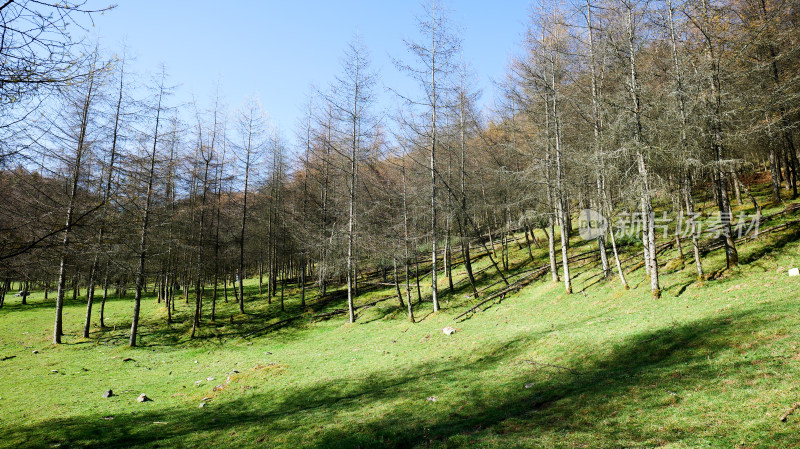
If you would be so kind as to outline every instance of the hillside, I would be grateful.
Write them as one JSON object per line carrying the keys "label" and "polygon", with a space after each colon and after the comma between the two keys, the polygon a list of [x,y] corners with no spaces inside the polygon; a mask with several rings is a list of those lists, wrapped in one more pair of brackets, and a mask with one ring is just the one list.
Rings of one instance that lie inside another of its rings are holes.
{"label": "hillside", "polygon": [[[68,300],[65,309],[65,345],[49,345],[53,304],[35,292],[25,307],[9,296],[0,314],[0,447],[300,447],[788,447],[800,444],[799,414],[780,419],[800,398],[795,380],[800,376],[799,298],[797,277],[787,277],[787,269],[800,265],[800,230],[794,214],[778,214],[762,225],[762,229],[777,229],[740,245],[740,268],[724,272],[724,254],[715,249],[703,258],[710,279],[698,284],[690,260],[680,263],[673,248],[663,252],[663,298],[652,301],[642,268],[629,267],[630,290],[623,290],[616,281],[598,281],[596,264],[589,260],[575,264],[574,294],[568,295],[547,276],[538,276],[519,291],[500,296],[454,321],[479,302],[469,294],[462,265],[454,271],[457,292],[443,295],[443,311],[431,315],[429,302],[414,305],[418,323],[411,324],[389,284],[372,288],[358,297],[357,323],[347,325],[342,291],[332,291],[327,298],[309,300],[309,310],[301,314],[296,284],[286,289],[286,312],[281,312],[278,300],[258,296],[255,280],[248,280],[248,314],[240,315],[234,302],[218,304],[217,323],[204,322],[198,339],[190,339],[191,305],[178,303],[178,324],[165,325],[166,310],[151,297],[144,303],[141,348],[126,347],[131,299],[111,299],[106,308],[108,329],[93,329],[91,339],[77,338],[85,303]],[[511,283],[547,263],[546,249],[533,249],[533,261],[524,245],[511,245],[509,278]],[[483,299],[505,287],[482,256],[474,260]],[[782,206],[763,210],[766,217],[783,210]],[[447,325],[457,329],[451,336],[442,334]],[[587,251],[576,242],[573,255]],[[136,402],[142,392],[152,401]],[[110,388],[114,396],[101,397]]]}

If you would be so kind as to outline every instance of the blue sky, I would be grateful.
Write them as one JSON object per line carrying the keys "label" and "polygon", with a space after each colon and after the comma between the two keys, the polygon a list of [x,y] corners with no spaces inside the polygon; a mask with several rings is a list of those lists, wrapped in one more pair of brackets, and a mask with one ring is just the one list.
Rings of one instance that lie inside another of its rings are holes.
{"label": "blue sky", "polygon": [[[391,94],[382,93],[384,85],[406,92],[415,88],[406,75],[394,68],[392,58],[410,60],[402,39],[416,39],[417,33],[416,16],[423,12],[419,1],[283,1],[129,0],[120,2],[116,9],[95,18],[94,34],[107,50],[118,50],[126,43],[129,55],[135,58],[129,66],[144,81],[164,63],[172,83],[179,85],[175,101],[188,102],[195,96],[202,107],[210,105],[219,79],[221,97],[231,113],[250,96],[256,96],[284,135],[291,136],[302,113],[302,106],[313,84],[320,87],[328,85],[340,70],[340,60],[347,44],[357,33],[370,51],[375,69],[379,71],[382,82],[380,100],[382,106],[389,108]],[[528,0],[504,0],[499,2],[475,1],[449,1],[451,24],[458,26],[463,40],[464,60],[469,63],[476,75],[476,83],[484,92],[482,100],[484,106],[492,105],[495,95],[492,80],[502,80],[511,56],[519,52],[528,12]]]}

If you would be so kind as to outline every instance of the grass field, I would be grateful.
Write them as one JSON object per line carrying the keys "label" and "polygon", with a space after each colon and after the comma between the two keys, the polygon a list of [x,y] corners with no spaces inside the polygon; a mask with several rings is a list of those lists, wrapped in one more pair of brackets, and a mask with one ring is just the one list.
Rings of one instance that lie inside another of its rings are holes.
{"label": "grass field", "polygon": [[[300,312],[296,286],[287,290],[287,312],[281,312],[275,300],[270,306],[250,279],[246,315],[239,314],[234,303],[219,303],[217,323],[204,322],[198,339],[189,339],[191,305],[178,302],[178,324],[166,325],[166,310],[151,297],[144,301],[140,348],[126,347],[132,300],[112,299],[106,307],[108,329],[94,328],[90,339],[80,339],[85,301],[66,301],[64,345],[50,345],[54,305],[36,292],[23,307],[11,296],[0,311],[0,360],[0,404],[0,447],[15,447],[560,447],[779,448],[800,446],[800,410],[782,422],[778,419],[800,398],[800,278],[787,276],[788,269],[800,265],[800,229],[791,227],[740,246],[741,267],[727,272],[721,251],[711,252],[704,260],[710,280],[698,284],[691,259],[681,264],[672,250],[663,256],[662,300],[653,301],[642,269],[630,273],[631,290],[620,289],[618,281],[586,281],[597,269],[576,266],[575,293],[567,296],[548,274],[516,293],[456,323],[453,318],[475,303],[463,282],[455,294],[443,294],[443,311],[431,315],[428,301],[416,306],[417,324],[411,324],[395,299],[360,310],[356,324],[347,324],[344,314],[312,321],[311,315],[344,305],[334,300],[321,307],[313,294],[304,318],[257,333],[263,327]],[[525,264],[529,254],[512,243],[511,266]],[[359,296],[359,304],[392,294],[392,287]],[[546,250],[541,249],[527,268],[546,263]],[[485,286],[497,281],[489,269],[479,278]],[[458,330],[450,337],[441,333],[445,325]],[[153,401],[139,403],[135,399],[143,392]],[[489,264],[485,257],[476,263],[476,270]],[[458,266],[455,278],[463,278],[463,267]],[[115,396],[100,397],[109,388]]]}

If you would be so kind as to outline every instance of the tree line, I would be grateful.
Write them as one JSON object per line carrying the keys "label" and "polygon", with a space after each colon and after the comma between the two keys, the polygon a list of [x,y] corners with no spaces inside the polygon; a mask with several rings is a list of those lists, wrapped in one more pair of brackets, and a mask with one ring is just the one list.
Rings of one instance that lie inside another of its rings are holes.
{"label": "tree line", "polygon": [[[695,200],[707,192],[717,208],[728,268],[738,264],[732,203],[751,203],[755,214],[762,210],[751,190],[757,172],[769,172],[773,202],[797,197],[798,51],[800,4],[792,0],[595,0],[533,3],[525,39],[498,86],[503,98],[491,111],[480,110],[474,74],[463,60],[462,43],[446,8],[434,1],[424,6],[415,36],[394,64],[418,86],[410,92],[393,91],[398,107],[385,111],[377,99],[381,76],[371,65],[369,48],[357,38],[346,46],[338,76],[306,97],[304,115],[290,140],[273,127],[256,99],[230,111],[217,94],[210,107],[172,104],[172,85],[165,68],[144,84],[128,74],[124,55],[108,56],[71,38],[67,24],[86,22],[101,8],[12,0],[0,6],[3,28],[0,74],[0,204],[4,205],[0,226],[0,307],[16,282],[23,302],[33,287],[55,296],[54,343],[61,343],[64,297],[86,291],[85,338],[94,320],[103,328],[106,298],[135,291],[129,345],[136,346],[141,298],[150,288],[166,306],[168,323],[173,321],[176,301],[192,302],[192,337],[205,320],[215,321],[218,300],[235,301],[242,314],[248,309],[244,278],[257,278],[258,292],[283,308],[286,283],[300,286],[301,307],[306,307],[307,291],[324,298],[332,285],[346,285],[349,322],[356,321],[355,301],[368,273],[391,274],[399,302],[413,323],[412,294],[422,300],[420,278],[429,284],[432,311],[440,310],[440,274],[454,291],[453,265],[463,262],[472,294],[479,297],[470,250],[483,249],[498,277],[508,285],[509,247],[521,232],[528,247],[541,245],[535,234],[546,235],[551,278],[572,293],[570,235],[577,212],[590,208],[611,219],[625,210],[642,218],[641,255],[654,299],[661,295],[656,207],[684,220],[691,232],[672,236],[683,258],[683,237],[688,239],[699,280],[704,276]],[[592,240],[604,278],[628,288],[620,256],[623,243],[611,225]]]}

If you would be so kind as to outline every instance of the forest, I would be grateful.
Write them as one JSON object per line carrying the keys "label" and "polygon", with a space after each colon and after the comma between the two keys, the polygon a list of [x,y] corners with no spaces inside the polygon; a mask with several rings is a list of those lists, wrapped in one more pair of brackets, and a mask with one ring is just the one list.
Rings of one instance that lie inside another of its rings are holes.
{"label": "forest", "polygon": [[[530,5],[525,36],[497,86],[503,99],[495,108],[483,108],[451,9],[433,1],[419,7],[418,29],[392,66],[415,83],[416,91],[391,90],[398,107],[386,111],[376,100],[382,76],[372,63],[369,43],[357,38],[343,45],[338,76],[296,101],[304,110],[302,123],[288,133],[273,126],[257,98],[231,109],[217,94],[209,107],[172,101],[181,80],[170,78],[168,65],[149,76],[131,75],[124,49],[102,50],[79,36],[101,14],[115,14],[114,6],[91,1],[61,2],[10,0],[0,4],[0,304],[1,320],[11,320],[27,306],[41,308],[53,325],[45,342],[40,332],[35,344],[98,341],[124,331],[127,348],[156,343],[158,331],[176,329],[182,342],[217,338],[219,326],[249,336],[311,318],[358,324],[378,304],[390,307],[398,322],[417,327],[442,311],[463,317],[516,294],[534,282],[565,296],[564,310],[601,291],[616,295],[646,291],[637,301],[671,308],[673,283],[664,279],[679,266],[695,289],[712,288],[759,258],[741,249],[762,232],[793,230],[797,220],[770,229],[776,217],[790,217],[797,211],[799,160],[796,146],[800,113],[800,5],[795,0],[628,0],[544,1]],[[65,303],[83,311],[65,315]],[[125,312],[106,314],[109,303]]]}
{"label": "forest", "polygon": [[[23,297],[33,287],[52,293],[56,300],[54,342],[61,339],[60,307],[66,295],[88,290],[84,336],[89,336],[95,297],[101,298],[99,324],[105,326],[102,298],[134,288],[136,305],[149,284],[172,311],[176,296],[195,302],[192,333],[206,319],[214,321],[220,285],[232,284],[240,311],[245,312],[243,278],[257,276],[259,287],[278,297],[279,285],[292,279],[324,296],[330,282],[346,282],[350,322],[361,276],[390,270],[407,285],[418,259],[427,259],[431,277],[431,308],[439,310],[438,275],[452,281],[451,266],[456,253],[470,261],[470,241],[497,234],[505,252],[511,231],[543,229],[548,238],[551,274],[571,292],[568,239],[556,239],[555,229],[571,229],[574,213],[591,207],[609,216],[620,210],[634,211],[642,221],[643,257],[655,299],[660,294],[654,204],[666,203],[670,212],[693,221],[695,190],[711,191],[717,204],[728,266],[738,265],[731,200],[755,202],[750,190],[755,170],[770,171],[773,200],[797,196],[798,157],[794,142],[798,120],[797,39],[798,10],[792,2],[623,2],[543,5],[533,8],[522,57],[510,62],[505,84],[506,106],[489,118],[476,110],[468,65],[459,59],[460,43],[444,12],[431,5],[420,23],[420,42],[408,42],[409,57],[397,65],[420,84],[419,98],[404,97],[405,107],[381,117],[373,104],[377,80],[366,45],[356,39],[345,48],[340,77],[308,99],[305,125],[297,131],[297,152],[291,151],[287,139],[272,130],[256,99],[232,113],[215,108],[181,113],[169,103],[170,81],[165,70],[148,86],[148,96],[133,99],[122,55],[110,59],[72,43],[60,26],[93,12],[85,8],[11,1],[2,11],[9,35],[3,48],[3,172],[2,299],[17,284]],[[612,225],[610,233],[596,238],[604,276],[626,284]],[[697,230],[690,233],[698,278],[703,276]],[[135,346],[138,306],[134,307],[130,343]],[[501,253],[493,268],[501,273],[508,263]],[[474,290],[474,277],[467,261],[468,279]]]}

